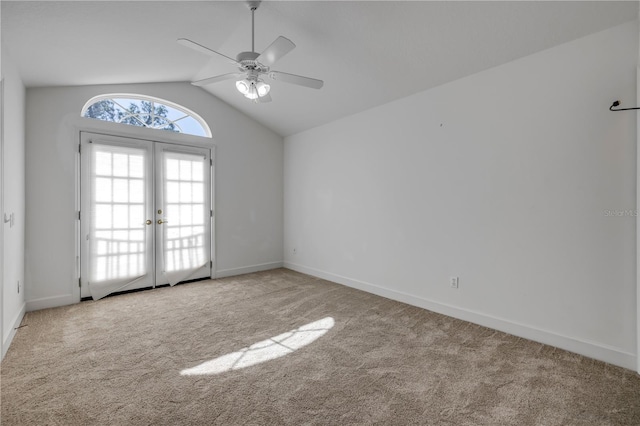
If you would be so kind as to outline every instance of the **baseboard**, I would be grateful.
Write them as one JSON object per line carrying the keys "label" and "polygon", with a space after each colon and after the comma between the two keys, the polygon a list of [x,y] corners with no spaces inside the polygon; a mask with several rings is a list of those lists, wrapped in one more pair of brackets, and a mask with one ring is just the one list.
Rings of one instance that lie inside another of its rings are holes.
{"label": "baseboard", "polygon": [[334,282],[394,300],[494,329],[517,336],[559,348],[635,371],[637,367],[636,360],[636,355],[610,346],[563,335],[505,319],[431,300],[346,277],[309,267],[285,261],[283,267],[296,271]]}
{"label": "baseboard", "polygon": [[29,312],[42,309],[53,308],[78,303],[79,299],[75,296],[71,294],[67,295],[58,296],[43,298],[26,301],[26,311]]}
{"label": "baseboard", "polygon": [[2,359],[4,358],[20,324],[26,312],[26,305],[27,304],[23,303],[19,311],[12,321],[9,335],[3,340],[2,345]]}
{"label": "baseboard", "polygon": [[234,268],[221,270],[216,271],[216,278],[221,278],[239,275],[262,271],[266,270],[275,269],[283,267],[283,262],[269,262],[271,263],[266,263],[248,266],[238,268]]}
{"label": "baseboard", "polygon": [[[77,295],[67,294],[69,295],[56,296],[38,299],[27,301],[26,306],[26,311],[28,312],[43,309],[58,307],[78,303]],[[216,278],[220,278],[256,272],[283,267],[283,262],[275,262],[253,265],[237,268],[220,270],[216,271]]]}

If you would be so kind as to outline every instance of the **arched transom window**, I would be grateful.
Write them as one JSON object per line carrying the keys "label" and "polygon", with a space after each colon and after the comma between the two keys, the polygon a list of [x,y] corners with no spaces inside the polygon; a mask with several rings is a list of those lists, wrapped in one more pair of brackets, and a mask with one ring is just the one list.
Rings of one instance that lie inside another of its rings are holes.
{"label": "arched transom window", "polygon": [[95,97],[89,100],[82,109],[81,115],[84,117],[136,126],[187,134],[206,137],[211,137],[211,132],[207,124],[200,116],[184,107],[168,101],[143,95],[125,94],[108,94]]}

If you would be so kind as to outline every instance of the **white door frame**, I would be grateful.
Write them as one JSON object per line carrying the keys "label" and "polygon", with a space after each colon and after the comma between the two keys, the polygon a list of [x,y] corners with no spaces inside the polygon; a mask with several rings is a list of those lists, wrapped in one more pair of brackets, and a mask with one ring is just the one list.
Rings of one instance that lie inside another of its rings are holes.
{"label": "white door frame", "polygon": [[[210,229],[210,250],[211,262],[210,273],[211,279],[215,279],[217,267],[216,239],[215,180],[216,148],[213,139],[203,137],[159,131],[158,130],[86,119],[77,119],[77,124],[73,126],[75,136],[78,148],[76,152],[75,173],[76,213],[81,211],[81,156],[80,149],[82,137],[82,133],[91,133],[106,136],[120,137],[145,140],[159,143],[201,148],[205,148],[210,150],[211,165],[210,170],[210,191],[212,215]],[[73,287],[74,299],[79,302],[82,298],[80,285],[81,279],[81,234],[79,213],[76,218],[76,238],[76,249],[74,265],[76,272],[75,281],[79,284]]]}
{"label": "white door frame", "polygon": [[3,298],[4,288],[4,194],[5,192],[4,183],[4,115],[5,111],[4,106],[4,78],[0,77],[0,213],[2,222],[0,225],[0,360],[4,357],[5,353],[3,345],[4,339],[4,330],[3,321],[4,311],[5,311]]}
{"label": "white door frame", "polygon": [[[637,230],[636,247],[636,259],[637,263],[636,268],[636,353],[636,370],[640,375],[640,216],[636,216],[636,226]],[[640,113],[636,113],[637,127],[636,135],[637,141],[637,159],[636,163],[637,169],[637,180],[636,209],[640,210]],[[636,81],[640,83],[640,55],[637,70],[637,77]],[[639,106],[640,104],[640,84],[637,86],[637,100]]]}

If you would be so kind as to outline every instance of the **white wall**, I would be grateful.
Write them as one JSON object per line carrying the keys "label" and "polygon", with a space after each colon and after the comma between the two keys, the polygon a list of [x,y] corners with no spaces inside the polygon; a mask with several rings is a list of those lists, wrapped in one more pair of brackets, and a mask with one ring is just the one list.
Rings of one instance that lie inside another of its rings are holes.
{"label": "white wall", "polygon": [[[105,124],[79,117],[81,109],[87,100],[96,95],[107,93],[135,93],[154,96],[183,105],[197,113],[210,124],[216,149],[215,189],[217,277],[282,266],[283,239],[283,141],[281,137],[200,89],[186,83],[44,88],[28,88],[27,93],[27,115],[30,119],[27,125],[27,219],[26,252],[27,310],[78,302],[76,263],[75,259],[76,193],[75,184],[77,161],[78,129],[83,126]],[[132,131],[154,134],[154,130],[133,128]]]}
{"label": "white wall", "polygon": [[[623,213],[636,207],[636,120],[634,114],[611,113],[607,109],[616,98],[628,105],[635,104],[638,34],[637,21],[592,35],[433,89],[285,138],[285,266],[566,349],[630,368],[636,368],[635,217]],[[460,276],[460,289],[449,288],[449,276]]]}
{"label": "white wall", "polygon": [[3,230],[2,271],[3,280],[2,297],[2,356],[4,356],[15,333],[15,329],[21,321],[25,311],[24,282],[25,202],[25,89],[18,72],[5,49],[2,49],[2,76],[4,80],[3,128],[4,132],[2,166],[3,174],[2,185],[3,210],[0,214],[3,220],[5,213],[8,217],[13,213],[14,220],[13,224],[2,221]]}
{"label": "white wall", "polygon": [[[636,362],[636,371],[640,374],[640,257],[636,256],[636,324],[637,355]],[[640,211],[640,170],[636,170],[637,178],[636,192],[637,196],[636,205],[637,211]],[[640,217],[636,218],[636,232],[637,236],[636,241],[636,251],[640,243]],[[640,81],[640,50],[639,50],[636,74],[636,82]],[[637,91],[636,106],[640,106],[640,84],[637,84]],[[636,113],[637,129],[640,129],[640,114]],[[637,150],[637,156],[636,167],[640,162],[640,150]],[[640,132],[637,132],[637,142],[636,147],[640,146]],[[639,41],[639,49],[640,49],[640,27],[639,29],[638,35]],[[639,22],[640,20],[640,9],[638,14]]]}

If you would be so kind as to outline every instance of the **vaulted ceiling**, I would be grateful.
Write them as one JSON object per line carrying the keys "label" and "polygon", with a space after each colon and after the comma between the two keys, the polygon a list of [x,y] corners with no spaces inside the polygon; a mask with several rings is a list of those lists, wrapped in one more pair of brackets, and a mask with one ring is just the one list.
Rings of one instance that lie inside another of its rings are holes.
{"label": "vaulted ceiling", "polygon": [[[471,2],[383,1],[264,1],[256,12],[256,52],[262,51],[280,34],[290,39],[298,46],[273,67],[278,70],[323,79],[326,85],[320,91],[271,81],[273,103],[256,104],[243,98],[236,90],[233,80],[210,85],[204,89],[283,136],[287,136],[480,71],[637,18],[638,2],[517,1]],[[155,82],[187,81],[235,71],[233,65],[177,45],[176,38],[188,38],[232,57],[251,48],[251,14],[244,1],[43,1],[1,1],[2,46],[16,63],[26,87]]]}

